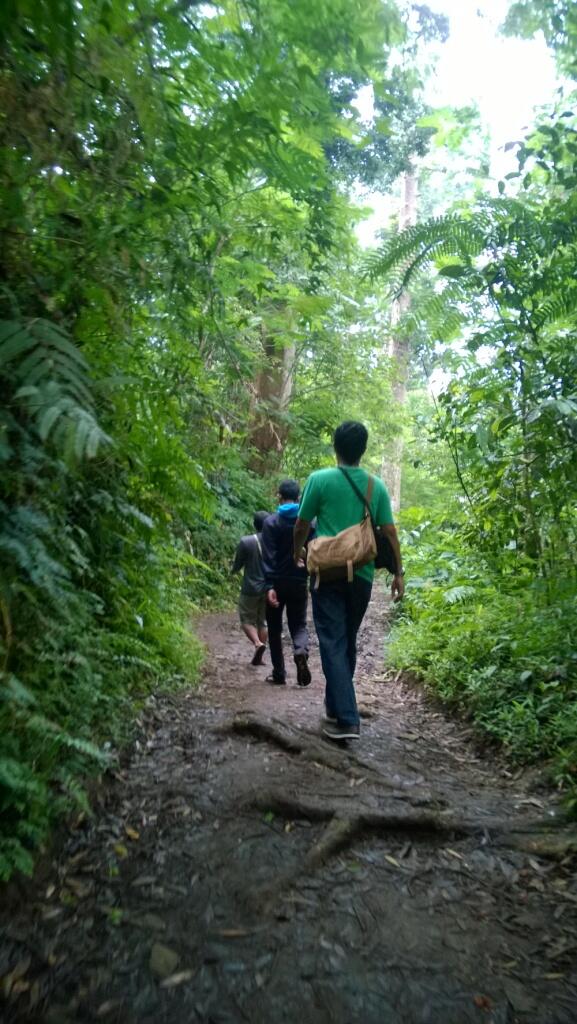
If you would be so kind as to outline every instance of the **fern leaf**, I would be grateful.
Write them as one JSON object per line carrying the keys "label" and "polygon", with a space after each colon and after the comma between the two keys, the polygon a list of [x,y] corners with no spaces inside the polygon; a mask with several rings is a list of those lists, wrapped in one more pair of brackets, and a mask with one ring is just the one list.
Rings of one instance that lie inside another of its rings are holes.
{"label": "fern leaf", "polygon": [[48,407],[39,417],[37,421],[36,428],[41,439],[46,442],[52,428],[58,419],[66,413],[70,407],[70,400],[65,396],[59,399]]}
{"label": "fern leaf", "polygon": [[451,588],[444,592],[443,597],[443,601],[448,604],[451,605],[464,602],[476,595],[476,589],[469,585],[459,585]]}
{"label": "fern leaf", "polygon": [[25,353],[36,346],[37,342],[33,335],[21,325],[19,326],[10,321],[4,321],[0,326],[4,340],[0,342],[0,368],[4,368],[13,360],[20,357]]}

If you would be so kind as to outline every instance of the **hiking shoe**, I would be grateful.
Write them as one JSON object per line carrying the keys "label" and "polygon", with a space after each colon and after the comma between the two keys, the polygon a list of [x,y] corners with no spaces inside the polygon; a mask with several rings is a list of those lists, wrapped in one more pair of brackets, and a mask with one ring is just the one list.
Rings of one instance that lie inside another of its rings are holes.
{"label": "hiking shoe", "polygon": [[251,660],[251,665],[258,666],[262,664],[263,658],[266,648],[266,644],[262,643],[256,649],[252,659]]}
{"label": "hiking shoe", "polygon": [[338,723],[333,724],[327,720],[327,724],[324,725],[322,731],[324,735],[335,741],[350,739],[359,739],[359,725],[346,726],[340,725]]}
{"label": "hiking shoe", "polygon": [[312,680],[311,672],[308,666],[308,658],[306,654],[294,655],[294,659],[297,671],[297,682],[299,686],[304,687],[308,686]]}
{"label": "hiking shoe", "polygon": [[275,685],[286,685],[286,678],[279,678],[273,675],[267,676],[265,681],[270,684]]}

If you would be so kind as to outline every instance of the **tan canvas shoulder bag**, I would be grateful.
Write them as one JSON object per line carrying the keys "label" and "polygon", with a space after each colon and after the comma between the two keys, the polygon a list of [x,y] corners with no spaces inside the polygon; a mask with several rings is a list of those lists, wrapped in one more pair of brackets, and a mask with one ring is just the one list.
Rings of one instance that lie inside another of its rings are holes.
{"label": "tan canvas shoulder bag", "polygon": [[367,506],[370,505],[373,488],[373,477],[369,475],[365,507],[361,521],[343,530],[336,535],[316,538],[309,543],[307,555],[307,568],[309,573],[316,576],[315,587],[323,580],[346,579],[352,583],[355,568],[359,568],[375,559],[377,549],[374,532]]}

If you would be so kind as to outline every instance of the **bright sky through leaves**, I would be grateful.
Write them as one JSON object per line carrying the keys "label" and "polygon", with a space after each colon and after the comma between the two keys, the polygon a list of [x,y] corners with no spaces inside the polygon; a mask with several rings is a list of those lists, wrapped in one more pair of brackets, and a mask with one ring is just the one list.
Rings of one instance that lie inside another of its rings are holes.
{"label": "bright sky through leaves", "polygon": [[[504,37],[499,30],[509,7],[507,0],[430,0],[429,6],[436,12],[447,14],[450,20],[450,36],[447,42],[436,46],[437,66],[426,87],[425,100],[434,107],[477,105],[484,126],[489,129],[491,138],[491,170],[495,181],[516,167],[514,152],[504,152],[505,143],[522,137],[525,127],[531,126],[533,108],[551,101],[558,83],[553,58],[542,37],[531,40]],[[377,231],[381,228],[393,209],[390,197],[372,196],[367,199],[375,214],[359,225],[358,234],[362,245],[373,245]],[[369,117],[372,104],[370,95],[359,96],[358,106],[362,117]]]}
{"label": "bright sky through leaves", "polygon": [[[432,0],[430,5],[433,10],[445,13],[450,17],[450,38],[440,49],[440,58],[436,74],[430,84],[429,101],[439,105],[464,105],[473,101],[478,105],[482,119],[490,128],[493,145],[493,172],[498,177],[502,172],[503,160],[498,151],[506,142],[516,138],[530,122],[533,107],[551,100],[557,82],[553,58],[542,37],[531,40],[504,37],[498,32],[509,6],[506,0]],[[506,170],[510,167],[507,159]]]}

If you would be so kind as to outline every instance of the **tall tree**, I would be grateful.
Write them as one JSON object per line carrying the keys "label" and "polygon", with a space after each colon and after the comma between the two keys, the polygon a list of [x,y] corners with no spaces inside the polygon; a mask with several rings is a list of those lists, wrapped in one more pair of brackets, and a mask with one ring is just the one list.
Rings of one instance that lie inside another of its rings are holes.
{"label": "tall tree", "polygon": [[[401,478],[404,441],[403,432],[403,420],[406,401],[411,349],[411,340],[403,320],[410,307],[410,293],[405,288],[392,302],[390,318],[390,334],[388,350],[393,363],[393,396],[397,421],[397,429],[383,456],[381,474],[388,487],[394,512],[398,514],[401,501]],[[417,171],[412,168],[402,176],[398,222],[398,231],[403,232],[417,222]]]}

